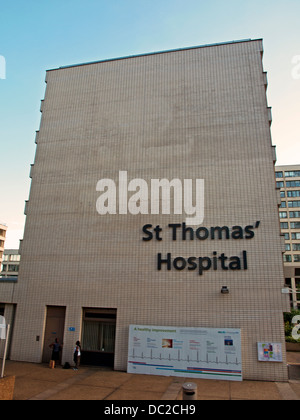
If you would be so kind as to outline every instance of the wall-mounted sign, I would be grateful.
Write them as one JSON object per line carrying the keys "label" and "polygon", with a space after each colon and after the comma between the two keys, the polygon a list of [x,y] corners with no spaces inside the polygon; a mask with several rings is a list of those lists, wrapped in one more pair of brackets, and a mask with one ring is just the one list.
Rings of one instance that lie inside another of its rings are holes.
{"label": "wall-mounted sign", "polygon": [[[255,231],[260,225],[260,221],[257,221],[251,225],[244,226],[236,225],[231,227],[227,226],[216,226],[208,228],[201,226],[196,229],[183,223],[175,224],[169,224],[167,230],[159,225],[155,227],[151,224],[144,225],[142,229],[144,235],[142,239],[145,242],[155,240],[159,243],[163,240],[163,236],[167,237],[169,241],[174,241],[181,240],[186,244],[191,241],[205,241],[209,239],[219,245],[220,241],[231,240],[250,240],[255,237]],[[248,255],[245,249],[234,255],[227,255],[226,252],[214,251],[208,255],[202,256],[189,256],[191,257],[175,256],[169,252],[163,254],[159,252],[157,255],[157,270],[160,271],[164,270],[171,271],[171,270],[197,272],[201,277],[206,271],[213,270],[223,270],[229,272],[229,270],[248,270]]]}
{"label": "wall-mounted sign", "polygon": [[204,379],[213,379],[235,381],[242,381],[241,338],[241,329],[227,329],[166,327],[131,325],[129,329],[128,373],[186,377]]}
{"label": "wall-mounted sign", "polygon": [[282,344],[280,343],[259,342],[258,344],[257,342],[258,348],[258,360],[262,362],[281,362],[283,361],[282,356]]}
{"label": "wall-mounted sign", "polygon": [[75,327],[69,327],[68,330],[70,332],[75,332],[76,331]]}

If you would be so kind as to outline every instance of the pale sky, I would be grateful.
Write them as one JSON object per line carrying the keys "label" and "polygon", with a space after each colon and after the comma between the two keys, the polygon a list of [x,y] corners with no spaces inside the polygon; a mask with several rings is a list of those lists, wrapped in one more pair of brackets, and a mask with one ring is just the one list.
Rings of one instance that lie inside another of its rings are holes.
{"label": "pale sky", "polygon": [[271,130],[273,143],[277,148],[277,165],[300,164],[299,107],[300,81],[300,0],[226,0],[65,0],[11,0],[1,1],[0,14],[0,135],[2,183],[0,207],[0,221],[8,225],[6,248],[18,248],[25,222],[24,205],[29,196],[30,181],[29,177],[30,165],[34,162],[35,148],[35,131],[39,129],[40,119],[40,102],[44,95],[46,70],[61,66],[144,53],[237,40],[264,38],[264,68],[268,73],[268,104],[272,107],[273,121]]}

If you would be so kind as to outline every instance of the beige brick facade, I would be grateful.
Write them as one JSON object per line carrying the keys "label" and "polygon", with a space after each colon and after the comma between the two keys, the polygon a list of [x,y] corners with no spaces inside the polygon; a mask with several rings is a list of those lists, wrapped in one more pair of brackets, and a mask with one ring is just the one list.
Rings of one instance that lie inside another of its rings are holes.
{"label": "beige brick facade", "polygon": [[[262,40],[254,40],[165,52],[55,69],[47,72],[47,85],[37,142],[36,158],[31,172],[32,182],[29,201],[26,207],[27,220],[21,251],[21,262],[18,283],[8,302],[17,305],[11,353],[11,359],[35,362],[42,362],[47,306],[62,306],[66,308],[65,319],[63,361],[71,361],[75,341],[81,338],[84,308],[102,308],[117,309],[114,369],[127,370],[128,330],[130,324],[139,324],[165,326],[242,328],[243,375],[245,379],[272,380],[287,380],[287,371],[284,344],[283,312],[289,310],[288,296],[281,294],[284,280],[278,209],[278,192],[275,185],[274,156],[270,133],[270,112],[266,98],[266,78],[262,65]],[[205,187],[205,213],[202,228],[229,226],[230,238],[183,240],[179,233],[176,241],[172,240],[169,224],[185,222],[186,215],[148,214],[131,214],[99,215],[95,206],[100,193],[96,191],[97,182],[103,178],[113,179],[118,186],[119,171],[128,171],[128,180],[140,178],[150,184],[152,179],[203,179]],[[172,258],[209,257],[213,266],[201,275],[195,270],[167,270],[166,264],[157,270],[157,256],[160,252],[164,258],[171,252]],[[283,346],[283,363],[261,363],[257,357],[257,341],[281,342]],[[242,257],[244,250],[247,256],[247,267],[222,268],[220,259],[216,270],[213,258],[221,255]],[[162,227],[162,240],[143,241],[145,224]],[[242,237],[235,239],[231,236],[235,226],[242,226]],[[254,237],[247,237],[245,227],[252,226]],[[229,296],[219,292],[224,284],[230,289]]]}

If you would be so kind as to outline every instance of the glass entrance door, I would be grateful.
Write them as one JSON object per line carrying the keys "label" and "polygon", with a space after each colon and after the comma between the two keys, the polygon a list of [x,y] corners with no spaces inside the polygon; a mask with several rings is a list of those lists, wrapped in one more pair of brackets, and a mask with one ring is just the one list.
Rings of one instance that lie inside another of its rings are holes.
{"label": "glass entrance door", "polygon": [[83,314],[82,348],[82,364],[92,365],[107,366],[113,367],[114,361],[115,344],[116,324],[116,309],[91,309],[85,308]]}

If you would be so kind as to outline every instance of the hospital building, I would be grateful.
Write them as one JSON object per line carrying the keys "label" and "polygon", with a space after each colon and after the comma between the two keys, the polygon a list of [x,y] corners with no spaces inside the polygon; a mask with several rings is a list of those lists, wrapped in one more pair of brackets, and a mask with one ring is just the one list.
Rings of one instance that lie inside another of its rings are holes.
{"label": "hospital building", "polygon": [[[61,363],[72,362],[74,342],[82,341],[82,364],[111,366],[116,370],[127,371],[130,325],[156,326],[171,333],[171,328],[194,329],[239,330],[241,339],[241,366],[243,378],[250,380],[286,381],[288,377],[284,333],[283,313],[290,310],[289,295],[282,293],[285,283],[283,261],[286,239],[281,236],[278,210],[281,200],[275,168],[276,156],[270,133],[271,109],[267,101],[267,76],[263,66],[263,43],[261,39],[238,41],[130,56],[56,68],[47,71],[45,96],[41,103],[41,123],[36,135],[36,155],[30,171],[31,185],[29,199],[25,205],[26,225],[20,248],[21,260],[17,280],[0,279],[0,309],[12,327],[9,350],[11,360],[39,363],[48,362],[51,356],[49,345],[57,337],[63,344]],[[258,353],[258,343],[269,343],[281,349],[278,360],[262,362]],[[231,338],[225,337],[226,352],[234,351]],[[164,346],[171,348],[176,343],[167,336],[163,338]]]}

